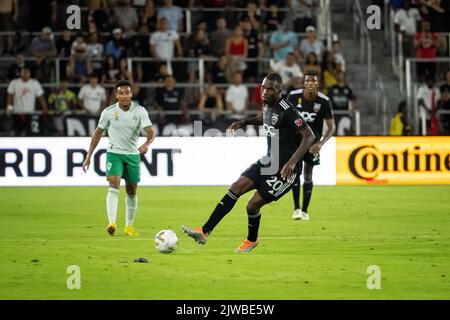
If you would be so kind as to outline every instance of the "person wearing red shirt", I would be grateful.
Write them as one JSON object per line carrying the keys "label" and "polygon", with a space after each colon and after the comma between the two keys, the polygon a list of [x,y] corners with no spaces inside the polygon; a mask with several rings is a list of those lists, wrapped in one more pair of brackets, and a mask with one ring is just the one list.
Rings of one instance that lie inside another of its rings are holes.
{"label": "person wearing red shirt", "polygon": [[[430,31],[430,21],[422,21],[421,27],[421,31],[416,33],[414,39],[414,46],[417,51],[416,58],[436,58],[436,49],[438,38],[436,34]],[[436,68],[435,62],[417,62],[417,73],[418,79],[421,83],[426,75],[433,77],[435,76]]]}

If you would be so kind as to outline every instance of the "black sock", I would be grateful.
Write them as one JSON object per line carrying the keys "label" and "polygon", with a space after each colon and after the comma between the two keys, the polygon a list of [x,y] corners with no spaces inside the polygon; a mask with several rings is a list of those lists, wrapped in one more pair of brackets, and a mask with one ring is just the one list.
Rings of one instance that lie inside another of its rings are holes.
{"label": "black sock", "polygon": [[294,203],[294,209],[298,209],[300,208],[299,204],[300,198],[300,186],[299,182],[296,182],[292,187],[292,191]]}
{"label": "black sock", "polygon": [[254,214],[248,214],[248,235],[247,239],[252,242],[255,242],[258,238],[258,233],[261,217],[261,215],[259,211],[258,213]]}
{"label": "black sock", "polygon": [[227,193],[218,204],[203,227],[203,231],[207,236],[211,232],[227,213],[231,211],[239,197],[230,190]]}
{"label": "black sock", "polygon": [[309,182],[304,182],[303,187],[303,199],[302,210],[303,212],[307,212],[308,208],[312,193],[313,186],[313,182],[311,181]]}

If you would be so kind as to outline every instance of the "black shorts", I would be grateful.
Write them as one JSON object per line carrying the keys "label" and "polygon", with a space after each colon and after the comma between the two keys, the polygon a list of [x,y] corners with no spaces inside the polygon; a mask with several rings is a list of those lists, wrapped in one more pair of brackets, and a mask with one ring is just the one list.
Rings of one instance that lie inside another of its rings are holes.
{"label": "black shorts", "polygon": [[296,169],[294,174],[289,181],[283,180],[280,175],[281,169],[274,175],[262,175],[261,169],[268,166],[263,165],[258,160],[245,170],[241,175],[246,177],[253,181],[255,187],[260,194],[263,199],[268,202],[276,201],[291,190],[293,183],[298,179],[299,175],[298,169]]}
{"label": "black shorts", "polygon": [[304,155],[303,160],[304,162],[312,166],[319,165],[320,165],[320,153],[314,153],[308,152]]}

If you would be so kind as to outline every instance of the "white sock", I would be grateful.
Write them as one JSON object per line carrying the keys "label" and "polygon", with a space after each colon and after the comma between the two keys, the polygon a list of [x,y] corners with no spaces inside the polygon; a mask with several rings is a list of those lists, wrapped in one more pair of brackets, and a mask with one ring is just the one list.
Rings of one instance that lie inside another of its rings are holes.
{"label": "white sock", "polygon": [[126,225],[128,226],[133,224],[135,216],[137,210],[138,202],[137,197],[136,195],[132,196],[128,195],[126,197]]}
{"label": "white sock", "polygon": [[107,212],[109,221],[110,224],[115,223],[116,223],[117,212],[118,202],[118,196],[119,190],[114,188],[110,187],[107,194],[106,201]]}

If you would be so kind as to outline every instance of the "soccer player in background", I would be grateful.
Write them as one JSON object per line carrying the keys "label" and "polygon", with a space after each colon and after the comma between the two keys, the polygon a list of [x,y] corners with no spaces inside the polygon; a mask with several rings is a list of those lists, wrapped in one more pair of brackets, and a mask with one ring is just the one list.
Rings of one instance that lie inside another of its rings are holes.
{"label": "soccer player in background", "polygon": [[[152,125],[147,112],[145,108],[132,101],[132,84],[127,80],[121,80],[116,83],[116,97],[118,102],[106,108],[101,114],[98,126],[92,137],[88,153],[82,166],[84,173],[89,169],[91,157],[102,136],[103,132],[107,131],[109,138],[106,157],[106,174],[109,184],[109,188],[106,199],[106,205],[109,222],[107,228],[107,232],[112,236],[114,235],[117,227],[116,222],[118,202],[118,196],[121,178],[125,179],[126,199],[126,221],[125,234],[131,236],[138,235],[133,225],[138,203],[136,193],[137,185],[140,180],[140,154],[145,154],[153,140],[155,135],[151,127]],[[138,148],[139,131],[143,128],[147,135],[147,140]]]}
{"label": "soccer player in background", "polygon": [[[319,85],[318,75],[315,73],[306,73],[304,80],[304,88],[292,91],[288,94],[287,99],[299,112],[313,131],[315,136],[314,144],[309,148],[309,152],[306,153],[300,166],[300,173],[302,165],[304,163],[303,172],[304,177],[303,188],[303,201],[301,210],[299,205],[300,197],[300,174],[292,188],[294,203],[294,210],[292,218],[296,220],[300,219],[305,220],[309,220],[308,208],[312,193],[313,183],[312,179],[314,166],[320,164],[320,151],[322,147],[333,135],[335,131],[335,124],[331,105],[329,97],[318,91]],[[323,138],[322,136],[324,119],[327,125],[327,130]]]}
{"label": "soccer player in background", "polygon": [[299,162],[314,141],[313,133],[297,110],[289,103],[281,98],[282,86],[282,80],[279,74],[271,73],[264,78],[261,88],[263,103],[263,115],[238,121],[231,124],[230,129],[234,130],[244,128],[248,125],[259,125],[263,124],[265,133],[267,137],[268,149],[267,155],[260,159],[245,170],[217,205],[206,223],[201,227],[189,228],[183,225],[181,230],[200,244],[205,244],[209,235],[225,215],[231,211],[240,196],[254,189],[257,190],[247,204],[248,226],[248,237],[235,251],[240,252],[251,252],[258,244],[258,233],[261,216],[260,209],[265,205],[280,198],[289,191],[298,174]]}

